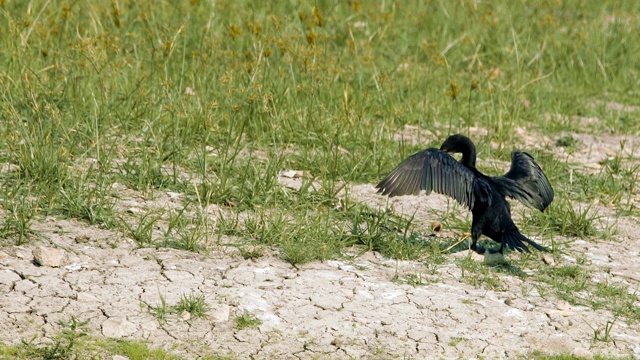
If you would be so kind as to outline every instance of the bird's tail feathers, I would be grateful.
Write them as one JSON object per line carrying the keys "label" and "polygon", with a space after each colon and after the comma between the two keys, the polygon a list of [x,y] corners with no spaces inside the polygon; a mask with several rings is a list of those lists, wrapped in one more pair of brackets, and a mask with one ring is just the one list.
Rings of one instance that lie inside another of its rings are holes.
{"label": "bird's tail feathers", "polygon": [[529,239],[517,231],[504,234],[502,239],[508,247],[512,250],[516,250],[520,252],[530,252],[530,251],[527,245],[528,244],[540,251],[548,252],[549,250],[545,247],[544,247]]}

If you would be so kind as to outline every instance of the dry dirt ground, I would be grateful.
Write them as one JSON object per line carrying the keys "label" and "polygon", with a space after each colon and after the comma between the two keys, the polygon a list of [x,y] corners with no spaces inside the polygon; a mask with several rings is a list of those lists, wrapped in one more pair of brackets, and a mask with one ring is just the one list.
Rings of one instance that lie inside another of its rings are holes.
{"label": "dry dirt ground", "polygon": [[[594,328],[602,328],[615,317],[608,311],[570,305],[549,295],[543,297],[532,283],[508,273],[500,274],[504,289],[494,291],[465,282],[460,267],[454,263],[455,257],[469,256],[467,250],[450,256],[446,262],[430,273],[422,262],[388,260],[371,251],[357,257],[307,264],[294,267],[270,255],[254,260],[245,260],[227,247],[216,247],[206,255],[170,249],[137,248],[134,243],[113,233],[78,221],[48,218],[35,225],[42,238],[25,246],[6,246],[0,249],[0,339],[9,345],[35,336],[42,341],[53,338],[60,330],[59,320],[67,320],[72,316],[82,321],[88,320],[87,329],[92,336],[143,340],[191,359],[208,354],[230,355],[236,358],[271,359],[473,359],[525,358],[536,350],[546,353],[571,353],[587,357],[597,354],[640,357],[640,329],[619,320],[612,329],[610,342],[594,341]],[[640,237],[636,232],[637,220],[620,217],[615,241],[588,242],[574,238],[562,262],[575,263],[577,257],[585,258],[595,277],[603,281],[619,282],[635,292],[640,284]],[[184,294],[204,294],[211,309],[205,318],[171,315],[164,324],[151,314],[149,306],[159,306],[163,297],[167,304],[176,304]],[[427,225],[438,216],[433,213],[447,208],[447,199],[439,196],[396,198],[392,202],[397,211],[413,214]],[[589,149],[570,156],[581,156],[580,162],[597,167],[601,158],[616,154],[621,138],[582,136],[580,137]],[[65,250],[66,258],[61,267],[36,266],[31,250],[41,245]],[[385,206],[388,200],[376,194],[371,184],[351,186],[351,196],[376,208]],[[263,321],[259,327],[238,329],[234,319],[246,310]],[[124,206],[135,205],[143,209],[176,200],[167,195],[148,203],[134,199]],[[422,284],[412,286],[405,280],[416,274],[424,275]]]}

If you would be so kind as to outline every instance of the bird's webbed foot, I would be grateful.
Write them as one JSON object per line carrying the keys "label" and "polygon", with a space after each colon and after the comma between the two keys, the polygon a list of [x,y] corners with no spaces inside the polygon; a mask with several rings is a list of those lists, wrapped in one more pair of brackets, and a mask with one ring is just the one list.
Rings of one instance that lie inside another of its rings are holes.
{"label": "bird's webbed foot", "polygon": [[480,245],[477,244],[477,242],[473,242],[470,247],[470,248],[478,254],[483,255],[481,254],[485,254],[486,250],[484,246]]}
{"label": "bird's webbed foot", "polygon": [[490,266],[504,265],[509,263],[503,255],[501,250],[491,249],[485,254],[484,259],[484,263]]}
{"label": "bird's webbed foot", "polygon": [[498,249],[492,248],[486,249],[483,245],[478,245],[475,241],[471,245],[471,249],[477,253],[484,256],[484,263],[491,266],[507,264],[507,260],[503,257],[503,246]]}

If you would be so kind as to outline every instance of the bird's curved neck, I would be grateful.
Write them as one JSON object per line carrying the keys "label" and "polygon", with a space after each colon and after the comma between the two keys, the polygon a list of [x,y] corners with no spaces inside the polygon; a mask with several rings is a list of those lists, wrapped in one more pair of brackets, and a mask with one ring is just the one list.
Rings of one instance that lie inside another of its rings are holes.
{"label": "bird's curved neck", "polygon": [[465,167],[475,169],[476,161],[476,152],[475,148],[472,144],[468,144],[468,145],[462,152],[462,158],[460,159],[460,163],[464,165]]}

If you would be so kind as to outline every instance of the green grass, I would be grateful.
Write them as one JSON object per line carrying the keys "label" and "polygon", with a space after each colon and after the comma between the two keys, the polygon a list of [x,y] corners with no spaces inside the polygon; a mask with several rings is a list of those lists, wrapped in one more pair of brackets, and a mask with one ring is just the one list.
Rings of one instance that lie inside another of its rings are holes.
{"label": "green grass", "polygon": [[[549,177],[556,191],[556,200],[545,213],[526,213],[519,225],[527,235],[541,237],[544,244],[562,245],[552,254],[557,257],[573,239],[608,240],[615,236],[615,228],[604,221],[599,206],[611,207],[617,216],[638,216],[635,203],[638,160],[624,145],[596,171],[557,156],[561,149],[573,154],[586,147],[573,133],[621,135],[640,132],[639,109],[640,3],[633,0],[594,2],[580,1],[415,2],[385,3],[358,0],[346,2],[156,1],[69,2],[61,0],[0,1],[0,128],[0,162],[18,170],[0,172],[0,244],[25,244],[40,236],[33,226],[47,217],[71,218],[118,233],[144,247],[169,247],[206,253],[213,244],[235,246],[246,260],[273,253],[293,265],[341,257],[347,249],[377,251],[390,258],[424,261],[427,273],[436,274],[450,239],[428,237],[415,219],[399,217],[361,203],[349,194],[349,184],[375,183],[406,156],[427,146],[438,146],[449,133],[471,134],[478,146],[481,170],[500,175],[507,168],[488,165],[486,159],[509,161],[510,150],[523,147],[519,129],[550,138],[530,150]],[[608,307],[625,318],[638,319],[638,309],[623,310],[630,299],[615,286],[581,282],[586,274],[570,276],[555,268],[534,277],[540,289],[556,296],[576,296],[582,287],[593,294],[589,304]],[[523,276],[514,268],[478,266],[465,258],[456,262],[474,284],[500,290],[500,275]],[[134,199],[151,203],[170,192],[179,194],[178,208],[145,207],[141,213],[127,213],[122,202]],[[469,231],[469,217],[452,208],[435,216],[458,237]],[[279,184],[280,172],[293,169],[304,173],[300,190]],[[530,257],[522,257],[514,266],[535,267]],[[475,127],[489,131],[486,136],[474,135]],[[419,277],[408,280],[419,287]]]}
{"label": "green grass", "polygon": [[[485,128],[490,134],[477,138],[480,156],[508,159],[509,150],[519,144],[515,128],[556,134],[556,147],[581,147],[560,131],[632,133],[639,129],[631,119],[637,112],[611,111],[609,102],[637,106],[639,69],[633,65],[640,52],[638,25],[633,20],[640,8],[634,1],[589,4],[576,0],[561,5],[551,2],[476,4],[461,1],[389,6],[365,2],[337,4],[273,3],[149,2],[95,4],[37,1],[1,4],[0,29],[7,34],[0,43],[1,79],[0,161],[18,165],[19,173],[2,173],[2,184],[13,197],[2,202],[10,217],[4,223],[2,237],[21,244],[33,237],[30,224],[41,215],[75,217],[106,228],[119,229],[142,245],[169,246],[196,251],[207,250],[209,224],[188,214],[213,204],[221,206],[226,217],[248,210],[263,222],[245,228],[256,242],[279,246],[286,261],[298,263],[335,256],[348,242],[340,226],[326,226],[347,215],[335,212],[344,182],[375,182],[403,157],[427,145],[436,145],[450,132],[468,133],[473,125]],[[556,185],[559,200],[614,202],[622,214],[634,213],[635,167],[620,154],[595,178],[576,168],[574,186],[557,181],[574,168],[551,157],[553,145],[535,154]],[[122,222],[115,206],[124,194],[113,190],[116,183],[149,197],[168,190],[184,194],[186,211],[174,215],[169,225],[149,215]],[[356,225],[352,230],[367,249],[383,251],[400,258],[420,257],[408,242],[382,242],[374,246]],[[319,183],[313,191],[292,191],[278,184],[279,173],[288,168],[307,173],[306,190]],[[571,236],[591,235],[589,214],[578,214],[580,224],[543,224],[550,219],[537,220],[550,231],[559,230]],[[398,136],[407,125],[438,131],[438,137],[419,135],[419,144]],[[149,230],[155,226],[171,229],[155,240]],[[358,222],[365,220],[357,211],[343,221]],[[600,122],[580,124],[580,117],[599,117]],[[319,241],[322,245],[308,252],[302,249]],[[458,222],[452,226],[463,230],[467,224]]]}
{"label": "green grass", "polygon": [[238,315],[234,320],[238,329],[252,328],[256,328],[262,324],[262,320],[258,318],[245,309],[242,314]]}
{"label": "green grass", "polygon": [[[589,206],[577,204],[573,204],[566,199],[561,197],[555,201],[543,212],[530,212],[531,216],[524,224],[523,228],[529,231],[535,231],[545,234],[586,239],[591,238],[600,233],[596,227],[599,223],[600,218],[596,210]],[[602,236],[608,235],[601,231]]]}
{"label": "green grass", "polygon": [[[586,358],[577,356],[570,354],[557,354],[551,355],[538,351],[531,354],[531,358],[537,360],[581,360]],[[596,355],[591,358],[597,360],[630,360],[634,358],[630,356],[626,357],[613,357],[601,355]]]}
{"label": "green grass", "polygon": [[166,323],[169,315],[173,312],[173,307],[167,304],[166,299],[164,295],[160,294],[159,303],[155,306],[147,304],[151,314],[162,324]]}
{"label": "green grass", "polygon": [[[32,343],[26,343],[15,346],[11,346],[0,343],[0,357],[8,359],[26,360],[31,359],[44,359],[61,360],[82,358],[93,359],[99,359],[105,356],[114,356],[118,355],[127,357],[128,359],[137,360],[153,359],[154,360],[178,360],[183,358],[164,350],[149,348],[145,343],[126,340],[111,340],[100,338],[84,337],[81,341],[69,349],[62,350],[55,347],[61,345],[57,342],[52,345],[39,345]],[[211,359],[231,359],[227,357],[208,357]]]}
{"label": "green grass", "polygon": [[[535,289],[542,298],[554,298],[561,299],[572,305],[583,306],[593,309],[604,309],[610,311],[616,319],[621,319],[630,324],[640,323],[640,308],[637,303],[637,292],[619,283],[598,280],[594,270],[581,261],[574,265],[547,265],[537,260],[532,261],[536,256],[527,255],[516,259],[511,259],[509,263],[497,266],[485,266],[469,257],[457,259],[456,263],[460,269],[462,280],[477,287],[498,291],[506,291],[501,277],[506,275],[521,278],[525,283],[522,287],[522,295],[527,297],[531,290]],[[595,333],[594,338],[600,341],[608,340],[615,319],[600,327],[592,327]],[[533,270],[532,274],[528,275],[522,269]]]}
{"label": "green grass", "polygon": [[56,360],[79,359],[95,359],[119,355],[134,360],[150,359],[157,360],[177,360],[182,358],[161,349],[150,349],[145,343],[126,340],[117,340],[91,337],[83,330],[87,322],[82,322],[72,317],[67,321],[61,321],[62,330],[56,336],[51,343],[40,344],[36,342],[36,338],[25,340],[19,345],[9,346],[0,341],[0,358],[23,359],[43,359]]}
{"label": "green grass", "polygon": [[546,287],[556,296],[572,304],[587,306],[594,309],[608,309],[617,317],[621,317],[630,322],[635,323],[640,322],[640,308],[637,304],[637,294],[629,291],[626,287],[620,284],[593,280],[591,272],[580,265],[568,265],[544,268],[536,277],[542,287]]}
{"label": "green grass", "polygon": [[181,313],[188,312],[192,318],[204,317],[211,307],[206,303],[204,294],[197,294],[191,293],[187,295],[183,294],[179,302],[173,307],[173,311],[177,313]]}
{"label": "green grass", "polygon": [[171,305],[167,303],[165,297],[161,294],[157,305],[146,304],[151,314],[162,324],[166,323],[169,319],[169,315],[175,315],[184,318],[185,314],[189,315],[188,319],[204,318],[210,309],[210,305],[206,301],[205,295],[192,292],[188,294],[182,294],[180,300],[175,304]]}

